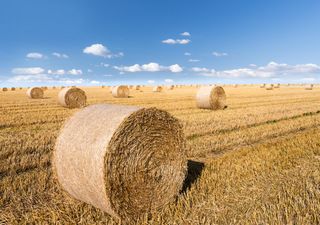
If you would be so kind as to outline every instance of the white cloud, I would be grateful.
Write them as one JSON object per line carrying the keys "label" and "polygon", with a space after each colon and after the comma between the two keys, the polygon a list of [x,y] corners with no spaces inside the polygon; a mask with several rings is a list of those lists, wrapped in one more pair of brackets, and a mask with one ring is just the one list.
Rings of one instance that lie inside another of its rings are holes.
{"label": "white cloud", "polygon": [[29,67],[25,68],[16,68],[12,69],[12,73],[14,74],[27,75],[32,75],[41,74],[45,72],[45,70],[43,68],[39,67]]}
{"label": "white cloud", "polygon": [[30,75],[22,75],[14,76],[7,81],[15,83],[24,82],[49,82],[53,80],[53,79],[46,74],[34,74]]}
{"label": "white cloud", "polygon": [[250,67],[256,67],[258,65],[254,64],[249,64]]}
{"label": "white cloud", "polygon": [[191,53],[187,52],[185,52],[184,55],[187,56],[191,56]]}
{"label": "white cloud", "polygon": [[186,36],[190,36],[192,35],[188,32],[184,32],[179,35]]}
{"label": "white cloud", "polygon": [[106,74],[102,76],[108,77],[112,77],[114,75],[110,74]]}
{"label": "white cloud", "polygon": [[153,80],[148,80],[147,82],[151,84],[155,83],[155,81]]}
{"label": "white cloud", "polygon": [[201,60],[195,59],[190,59],[187,61],[192,62],[199,62]]}
{"label": "white cloud", "polygon": [[93,80],[89,83],[94,84],[100,84],[100,81]]}
{"label": "white cloud", "polygon": [[26,56],[27,58],[34,59],[40,59],[44,58],[43,54],[36,52],[30,52],[32,53],[28,53]]}
{"label": "white cloud", "polygon": [[117,53],[113,54],[107,47],[101,44],[97,43],[98,44],[92,44],[92,45],[87,47],[83,49],[83,53],[87,54],[96,55],[94,56],[99,56],[107,58],[118,58],[124,56],[124,53],[122,52]]}
{"label": "white cloud", "polygon": [[67,73],[71,75],[82,75],[83,74],[82,70],[78,69],[72,69],[67,72]]}
{"label": "white cloud", "polygon": [[176,64],[169,66],[169,70],[174,73],[178,73],[183,71],[183,69],[180,65]]}
{"label": "white cloud", "polygon": [[164,81],[167,83],[172,83],[174,81],[171,79],[165,79]]}
{"label": "white cloud", "polygon": [[66,70],[60,69],[56,70],[48,70],[48,74],[59,75],[63,75],[67,72],[64,71]]}
{"label": "white cloud", "polygon": [[133,73],[138,72],[150,72],[169,71],[175,73],[181,72],[184,70],[177,64],[176,64],[169,66],[163,66],[157,63],[151,62],[150,63],[141,65],[137,64],[135,64],[131,66],[114,66],[114,69],[118,70],[122,72],[129,72]]}
{"label": "white cloud", "polygon": [[108,49],[108,48],[101,44],[97,44],[99,43],[95,44],[92,44],[92,45],[85,48],[84,47],[83,53],[87,54],[91,54],[97,56],[106,57],[111,53]]}
{"label": "white cloud", "polygon": [[228,54],[223,52],[212,52],[212,56],[213,55],[217,57],[228,56]]}
{"label": "white cloud", "polygon": [[190,43],[190,40],[188,39],[170,39],[172,38],[164,40],[163,39],[162,43],[167,44],[186,44]]}
{"label": "white cloud", "polygon": [[257,67],[251,68],[241,68],[229,70],[217,71],[213,69],[194,67],[190,70],[204,76],[219,77],[233,78],[238,77],[253,77],[268,78],[277,76],[282,75],[307,74],[320,73],[320,66],[313,64],[299,64],[295,65],[281,64],[275,62],[271,62],[264,66]]}
{"label": "white cloud", "polygon": [[65,54],[61,53],[54,52],[53,54],[52,52],[52,55],[58,58],[65,58],[63,59],[69,58],[69,56]]}

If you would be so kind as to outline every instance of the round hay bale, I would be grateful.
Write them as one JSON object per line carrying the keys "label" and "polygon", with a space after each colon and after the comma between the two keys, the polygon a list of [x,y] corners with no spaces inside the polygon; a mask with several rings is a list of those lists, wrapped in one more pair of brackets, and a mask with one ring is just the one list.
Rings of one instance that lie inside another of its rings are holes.
{"label": "round hay bale", "polygon": [[43,98],[44,94],[44,92],[42,88],[36,87],[32,87],[28,89],[26,93],[29,98],[34,99],[39,99]]}
{"label": "round hay bale", "polygon": [[4,87],[3,86],[2,91],[6,92],[4,91],[8,91],[8,88]]}
{"label": "round hay bale", "polygon": [[306,85],[305,90],[312,90],[314,85],[312,84],[308,84],[310,85]]}
{"label": "round hay bale", "polygon": [[15,87],[11,87],[11,91],[15,91],[17,89]]}
{"label": "round hay bale", "polygon": [[233,87],[236,88],[238,87],[238,84],[233,84]]}
{"label": "round hay bale", "polygon": [[126,221],[134,220],[143,214],[160,208],[175,199],[182,187],[185,178],[187,166],[185,143],[182,127],[179,121],[166,112],[155,108],[147,109],[135,106],[99,104],[89,106],[78,112],[66,122],[55,144],[53,159],[53,164],[55,176],[65,191],[75,198],[97,207],[113,216]]}
{"label": "round hay bale", "polygon": [[104,84],[103,86],[102,84],[101,88],[105,88]]}
{"label": "round hay bale", "polygon": [[276,84],[272,87],[276,88],[280,88],[280,83]]}
{"label": "round hay bale", "polygon": [[58,95],[58,102],[63,106],[69,108],[80,108],[85,106],[87,98],[85,93],[82,89],[73,87],[68,87],[70,88],[65,88],[60,91]]}
{"label": "round hay bale", "polygon": [[119,85],[121,86],[116,86],[112,88],[112,96],[118,98],[128,98],[129,96],[129,90],[128,86],[124,85]]}
{"label": "round hay bale", "polygon": [[161,92],[162,90],[162,86],[154,86],[153,88],[153,92]]}
{"label": "round hay bale", "polygon": [[44,86],[42,87],[41,87],[44,91],[48,90],[48,87]]}
{"label": "round hay bale", "polygon": [[266,90],[273,90],[273,84],[267,84],[265,87]]}
{"label": "round hay bale", "polygon": [[56,89],[55,85],[54,87],[53,85],[52,89]]}
{"label": "round hay bale", "polygon": [[266,86],[266,84],[262,84],[261,83],[260,88],[265,88]]}
{"label": "round hay bale", "polygon": [[174,85],[170,85],[168,86],[167,87],[168,90],[173,90],[174,89]]}
{"label": "round hay bale", "polygon": [[140,85],[135,85],[134,88],[134,90],[140,90]]}
{"label": "round hay bale", "polygon": [[21,87],[19,87],[19,90],[23,90],[23,88]]}
{"label": "round hay bale", "polygon": [[206,87],[201,87],[198,91],[196,97],[197,106],[198,108],[207,109],[217,110],[226,108],[227,107],[226,102],[226,95],[224,89],[220,86],[212,87],[214,86],[204,86]]}

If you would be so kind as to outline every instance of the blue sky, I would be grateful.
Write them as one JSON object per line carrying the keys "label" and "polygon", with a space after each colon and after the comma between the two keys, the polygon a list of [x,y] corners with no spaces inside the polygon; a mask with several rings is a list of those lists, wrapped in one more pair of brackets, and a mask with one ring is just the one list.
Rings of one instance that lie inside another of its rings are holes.
{"label": "blue sky", "polygon": [[163,0],[159,1],[141,0],[134,1],[124,0],[103,1],[99,0],[27,0],[1,0],[0,5],[0,81],[2,86],[63,85],[89,85],[142,84],[153,83],[157,84],[176,83],[249,83],[274,82],[285,83],[289,82],[312,83],[320,82],[320,1],[277,0],[267,1],[240,0],[210,1]]}

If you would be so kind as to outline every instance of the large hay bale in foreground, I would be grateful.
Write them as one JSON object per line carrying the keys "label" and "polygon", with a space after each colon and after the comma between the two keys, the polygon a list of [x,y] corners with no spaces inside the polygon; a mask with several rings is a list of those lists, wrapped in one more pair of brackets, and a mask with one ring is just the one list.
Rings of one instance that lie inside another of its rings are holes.
{"label": "large hay bale in foreground", "polygon": [[163,86],[154,86],[152,91],[155,92],[161,92],[163,88],[161,87]]}
{"label": "large hay bale in foreground", "polygon": [[85,93],[82,89],[74,87],[68,87],[70,88],[65,88],[60,91],[58,95],[58,102],[63,106],[69,108],[80,108],[85,106],[87,98]]}
{"label": "large hay bale in foreground", "polygon": [[273,90],[273,84],[267,84],[265,87],[266,90]]}
{"label": "large hay bale in foreground", "polygon": [[56,177],[64,190],[73,197],[97,207],[115,217],[131,221],[136,219],[142,214],[160,208],[173,200],[178,194],[181,189],[186,173],[186,162],[185,141],[181,124],[167,112],[153,108],[146,109],[135,106],[128,106],[99,104],[89,106],[78,112],[66,122],[56,142],[53,159],[54,170]]}
{"label": "large hay bale in foreground", "polygon": [[226,96],[225,92],[223,88],[219,86],[213,87],[215,86],[204,86],[206,87],[201,87],[198,91],[196,97],[197,107],[199,108],[217,110],[226,108]]}
{"label": "large hay bale in foreground", "polygon": [[128,86],[124,85],[119,85],[121,86],[116,86],[112,88],[112,96],[118,98],[125,98],[129,97],[129,91],[130,93]]}
{"label": "large hay bale in foreground", "polygon": [[4,91],[8,91],[8,88],[4,87],[3,86],[2,91],[6,92]]}
{"label": "large hay bale in foreground", "polygon": [[306,85],[305,90],[312,90],[314,85],[312,84],[308,84],[310,85]]}
{"label": "large hay bale in foreground", "polygon": [[32,87],[28,89],[26,93],[29,98],[34,99],[39,99],[43,98],[44,94],[44,92],[42,88],[36,87]]}

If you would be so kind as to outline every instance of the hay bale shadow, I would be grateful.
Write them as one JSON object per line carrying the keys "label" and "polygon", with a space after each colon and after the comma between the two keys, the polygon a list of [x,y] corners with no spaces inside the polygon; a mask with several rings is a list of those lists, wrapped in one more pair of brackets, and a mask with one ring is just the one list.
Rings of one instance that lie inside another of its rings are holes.
{"label": "hay bale shadow", "polygon": [[190,160],[188,160],[187,165],[188,169],[187,171],[187,175],[184,181],[183,187],[181,191],[182,194],[189,190],[192,184],[195,183],[200,176],[204,167],[204,163],[196,161]]}

